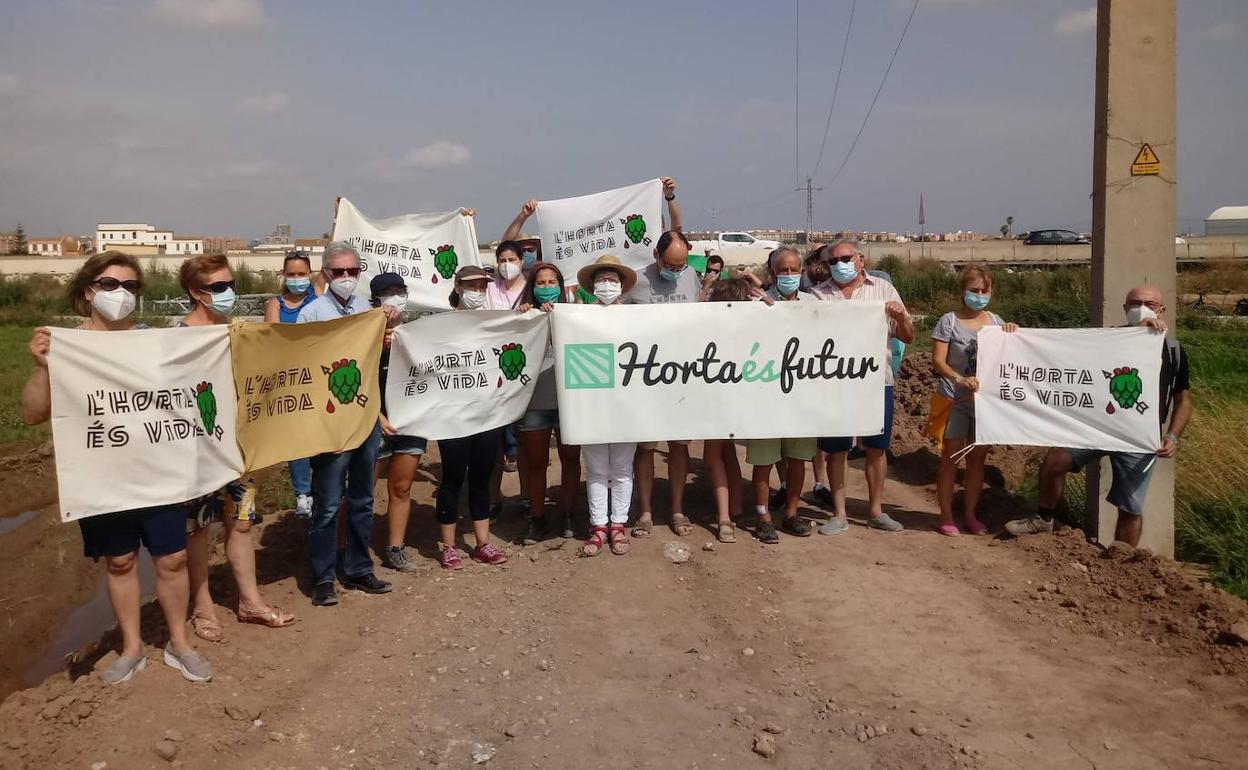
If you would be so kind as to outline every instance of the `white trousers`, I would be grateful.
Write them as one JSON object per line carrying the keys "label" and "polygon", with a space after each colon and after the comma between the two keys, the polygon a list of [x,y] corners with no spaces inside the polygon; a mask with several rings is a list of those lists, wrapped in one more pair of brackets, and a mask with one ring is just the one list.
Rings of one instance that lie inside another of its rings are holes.
{"label": "white trousers", "polygon": [[626,524],[630,509],[634,474],[633,465],[636,443],[611,443],[581,446],[581,453],[586,469],[586,483],[590,521],[592,526],[605,526],[609,521],[614,524]]}

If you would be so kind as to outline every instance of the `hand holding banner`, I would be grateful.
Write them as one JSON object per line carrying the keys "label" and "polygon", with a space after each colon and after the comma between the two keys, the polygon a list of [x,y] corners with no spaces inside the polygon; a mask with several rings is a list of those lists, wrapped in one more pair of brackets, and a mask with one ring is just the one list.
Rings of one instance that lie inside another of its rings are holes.
{"label": "hand holding banner", "polygon": [[505,310],[448,312],[431,316],[397,327],[393,340],[386,391],[387,417],[400,434],[436,439],[458,438],[516,422],[527,409],[545,357],[549,336],[548,314],[535,310],[522,314]]}
{"label": "hand holding banner", "polygon": [[230,349],[238,398],[238,441],[248,471],[291,460],[354,449],[372,433],[380,414],[379,387],[381,346],[386,316],[377,309],[331,321],[294,324],[237,322],[230,327]]}
{"label": "hand holding banner", "polygon": [[614,254],[625,264],[639,270],[653,261],[653,247],[663,230],[662,207],[663,194],[661,181],[657,178],[640,184],[585,196],[539,202],[536,212],[544,260],[558,265],[562,273],[574,283],[577,270],[605,254]]}
{"label": "hand holding banner", "polygon": [[359,251],[362,271],[356,294],[368,297],[369,280],[378,273],[391,272],[402,276],[407,284],[410,309],[431,310],[447,310],[455,272],[462,265],[480,265],[474,219],[457,211],[427,214],[411,214],[382,219],[372,219],[363,215],[347,198],[340,198],[338,205],[332,239],[349,242]]}
{"label": "hand holding banner", "polygon": [[977,376],[981,386],[975,397],[975,441],[979,444],[1025,445],[1142,453],[1153,453],[1160,447],[1160,373],[1164,335],[1137,328],[1097,329],[1024,329],[1010,334],[990,325],[978,333]]}
{"label": "hand holding banner", "polygon": [[553,325],[561,436],[564,443],[583,444],[684,439],[877,435],[884,423],[885,352],[879,342],[888,334],[883,302],[858,301],[843,303],[822,302],[780,303],[770,307],[759,302],[604,307],[556,304]]}
{"label": "hand holding banner", "polygon": [[231,372],[228,329],[223,325],[184,328],[103,332],[54,328],[48,360],[51,383],[51,416],[62,521],[69,521],[95,515],[184,502],[217,490],[242,475],[242,460],[235,438],[235,390]]}

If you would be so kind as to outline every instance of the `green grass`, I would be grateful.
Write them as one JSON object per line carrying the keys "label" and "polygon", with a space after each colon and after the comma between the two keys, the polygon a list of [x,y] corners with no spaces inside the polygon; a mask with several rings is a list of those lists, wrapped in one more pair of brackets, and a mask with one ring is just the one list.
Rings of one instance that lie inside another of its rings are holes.
{"label": "green grass", "polygon": [[[50,433],[47,425],[28,427],[20,419],[19,407],[21,391],[33,364],[28,347],[32,328],[23,326],[3,325],[0,329],[0,396],[0,445],[27,444],[44,439]],[[4,453],[13,447],[0,448],[0,453]]]}

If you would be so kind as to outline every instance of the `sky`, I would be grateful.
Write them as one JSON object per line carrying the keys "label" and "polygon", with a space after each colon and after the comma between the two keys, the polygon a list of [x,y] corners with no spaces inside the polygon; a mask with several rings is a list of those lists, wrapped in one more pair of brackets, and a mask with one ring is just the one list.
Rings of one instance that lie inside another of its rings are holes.
{"label": "sky", "polygon": [[[918,197],[925,193],[928,232],[970,229],[992,233],[1011,215],[1017,230],[1050,227],[1090,230],[1095,10],[1093,0],[922,0],[862,137],[847,156],[912,8],[909,0],[857,2],[831,122],[828,116],[852,0],[682,0],[475,2],[271,0],[7,0],[0,35],[0,229],[21,223],[30,237],[91,232],[100,221],[141,221],[186,234],[256,237],[289,222],[299,237],[315,237],[330,229],[334,197],[345,194],[371,217],[475,207],[480,240],[496,239],[526,199],[583,195],[668,174],[676,179],[687,229],[801,227],[805,220],[805,194],[793,190],[814,173],[816,229],[917,230]],[[1178,0],[1178,212],[1180,229],[1202,232],[1200,220],[1219,205],[1248,203],[1248,3],[1238,0]]]}

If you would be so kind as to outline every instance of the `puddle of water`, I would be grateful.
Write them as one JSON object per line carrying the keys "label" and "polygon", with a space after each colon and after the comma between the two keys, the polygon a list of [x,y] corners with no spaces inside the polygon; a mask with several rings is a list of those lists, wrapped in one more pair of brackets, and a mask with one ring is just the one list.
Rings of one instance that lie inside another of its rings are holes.
{"label": "puddle of water", "polygon": [[[72,610],[58,630],[56,636],[45,650],[42,658],[27,671],[25,678],[29,685],[37,685],[49,676],[66,669],[65,657],[89,644],[98,640],[101,635],[116,623],[108,596],[106,570],[102,559],[99,564],[94,594],[90,600]],[[154,594],[155,571],[149,555],[144,549],[139,556],[139,574],[144,600]]]}
{"label": "puddle of water", "polygon": [[0,536],[5,535],[15,530],[35,517],[39,511],[26,511],[10,517],[0,518]]}

